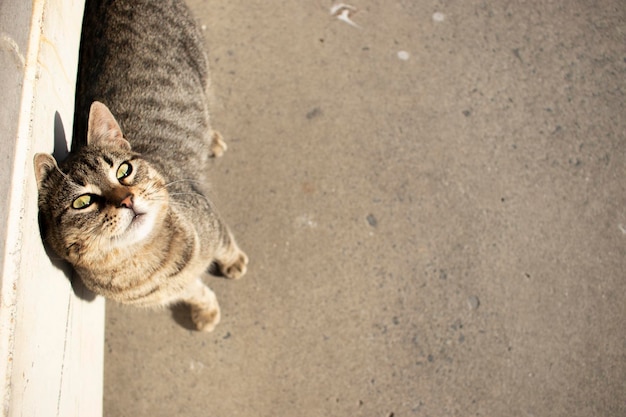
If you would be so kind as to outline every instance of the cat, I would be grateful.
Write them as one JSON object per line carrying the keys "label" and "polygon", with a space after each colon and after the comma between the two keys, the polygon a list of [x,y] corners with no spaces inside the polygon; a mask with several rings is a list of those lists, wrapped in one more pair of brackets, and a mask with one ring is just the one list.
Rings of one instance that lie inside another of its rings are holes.
{"label": "cat", "polygon": [[72,265],[88,289],[109,299],[139,306],[163,306],[183,302],[190,306],[192,320],[198,330],[212,331],[220,319],[220,310],[215,294],[199,278],[214,264],[226,278],[238,279],[247,272],[248,257],[239,247],[209,198],[206,175],[210,158],[221,156],[227,148],[222,136],[211,128],[208,110],[208,62],[200,32],[186,5],[178,0],[89,0],[85,7],[76,100],[75,143],[86,136],[86,143],[76,148],[65,161],[58,163],[52,155],[41,153],[34,155],[35,176],[38,188],[38,201],[44,241],[61,257]]}

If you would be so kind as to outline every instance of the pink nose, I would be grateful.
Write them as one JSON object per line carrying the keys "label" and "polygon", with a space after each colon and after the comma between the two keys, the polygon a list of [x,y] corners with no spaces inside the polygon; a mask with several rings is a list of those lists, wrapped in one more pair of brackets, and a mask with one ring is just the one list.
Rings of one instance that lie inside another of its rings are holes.
{"label": "pink nose", "polygon": [[120,203],[120,207],[131,208],[133,207],[132,194],[130,194],[123,199],[122,199]]}

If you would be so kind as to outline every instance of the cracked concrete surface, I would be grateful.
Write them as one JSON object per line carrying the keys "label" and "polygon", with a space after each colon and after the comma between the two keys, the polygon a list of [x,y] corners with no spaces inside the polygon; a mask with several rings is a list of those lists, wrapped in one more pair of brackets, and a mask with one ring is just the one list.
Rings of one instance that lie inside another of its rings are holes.
{"label": "cracked concrete surface", "polygon": [[107,303],[104,415],[109,416],[584,416],[626,416],[626,279],[626,180],[626,98],[626,7],[619,1],[444,2],[419,0],[353,1],[355,27],[331,15],[329,1],[302,2],[189,0],[190,5],[205,31],[213,75],[213,123],[230,144],[227,154],[215,162],[212,176],[216,202],[251,261],[248,275],[238,282],[208,278],[222,305],[222,321],[213,334],[193,333],[182,309],[143,311]]}

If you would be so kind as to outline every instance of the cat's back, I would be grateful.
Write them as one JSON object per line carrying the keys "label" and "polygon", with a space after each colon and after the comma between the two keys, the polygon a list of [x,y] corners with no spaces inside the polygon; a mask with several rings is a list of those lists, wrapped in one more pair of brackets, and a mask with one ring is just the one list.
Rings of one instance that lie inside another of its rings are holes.
{"label": "cat's back", "polygon": [[77,114],[75,122],[75,135],[84,136],[89,107],[93,101],[103,101],[116,117],[134,150],[165,164],[164,169],[168,169],[167,160],[183,162],[195,155],[202,155],[208,151],[208,137],[210,130],[206,92],[208,77],[207,61],[201,34],[194,19],[182,0],[87,0],[85,8],[77,96]]}

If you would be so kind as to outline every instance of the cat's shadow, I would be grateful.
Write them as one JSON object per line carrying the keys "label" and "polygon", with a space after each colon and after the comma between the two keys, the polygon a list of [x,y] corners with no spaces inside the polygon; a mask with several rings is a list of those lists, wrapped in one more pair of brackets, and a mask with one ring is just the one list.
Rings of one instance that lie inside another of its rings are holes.
{"label": "cat's shadow", "polygon": [[[62,271],[70,283],[75,296],[82,300],[90,302],[96,298],[96,294],[86,288],[82,281],[75,272],[69,263],[62,259],[54,252],[43,238],[46,234],[46,227],[45,222],[39,213],[38,222],[40,234],[45,251],[53,266]],[[54,143],[53,157],[59,162],[65,160],[69,154],[64,126],[59,112],[55,112],[53,129]],[[76,148],[80,144],[72,142],[72,148]]]}
{"label": "cat's shadow", "polygon": [[191,314],[190,307],[183,303],[177,303],[169,307],[171,314],[172,318],[176,323],[182,327],[187,330],[193,331],[197,330],[196,327],[191,318]]}

